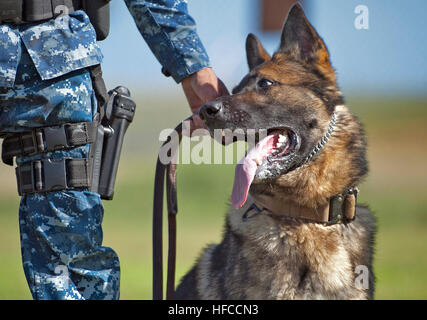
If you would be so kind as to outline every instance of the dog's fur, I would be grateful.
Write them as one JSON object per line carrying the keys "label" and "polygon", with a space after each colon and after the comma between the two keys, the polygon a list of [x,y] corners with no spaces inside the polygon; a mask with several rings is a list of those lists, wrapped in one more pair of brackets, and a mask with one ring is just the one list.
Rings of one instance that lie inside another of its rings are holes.
{"label": "dog's fur", "polygon": [[[300,147],[289,159],[273,166],[261,165],[250,190],[251,198],[256,199],[261,195],[273,202],[290,201],[314,210],[325,204],[331,197],[357,185],[367,173],[364,133],[358,120],[344,105],[342,96],[337,86],[335,73],[330,63],[328,51],[323,41],[305,17],[299,3],[290,10],[282,34],[280,47],[271,59],[255,35],[249,35],[247,41],[247,55],[250,72],[234,90],[232,96],[217,99],[215,103],[220,104],[221,111],[213,117],[202,117],[209,128],[250,128],[254,129],[283,127],[292,128],[300,137]],[[243,215],[248,208],[247,204],[238,210],[231,209],[227,216],[224,236],[221,244],[208,246],[204,251],[194,267],[183,279],[176,292],[176,299],[372,299],[374,291],[374,278],[372,262],[375,227],[374,218],[367,208],[358,206],[356,210],[356,218],[353,222],[328,226],[323,224],[300,219],[265,213],[244,219]],[[326,132],[333,112],[337,115],[336,127],[326,146],[306,164],[303,160]],[[365,266],[369,269],[368,288],[358,286],[357,266]],[[265,87],[260,79],[270,80]]]}

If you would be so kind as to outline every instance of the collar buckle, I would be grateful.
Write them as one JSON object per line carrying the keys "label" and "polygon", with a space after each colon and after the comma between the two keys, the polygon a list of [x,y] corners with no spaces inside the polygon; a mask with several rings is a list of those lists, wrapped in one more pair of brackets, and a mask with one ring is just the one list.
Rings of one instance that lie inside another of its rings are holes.
{"label": "collar buckle", "polygon": [[358,188],[354,187],[347,190],[343,193],[332,197],[330,201],[329,218],[328,222],[324,225],[330,226],[329,225],[352,222],[354,220],[356,215],[357,196],[359,192]]}

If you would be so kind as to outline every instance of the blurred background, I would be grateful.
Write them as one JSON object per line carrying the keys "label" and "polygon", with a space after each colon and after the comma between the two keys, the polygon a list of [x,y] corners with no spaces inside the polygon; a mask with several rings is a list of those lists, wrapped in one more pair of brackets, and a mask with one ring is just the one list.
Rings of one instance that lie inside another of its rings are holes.
{"label": "blurred background", "polygon": [[[401,1],[359,0],[307,0],[302,2],[311,22],[328,45],[339,82],[350,109],[359,116],[365,125],[369,146],[370,174],[361,186],[360,202],[369,204],[378,219],[378,230],[374,265],[377,281],[375,299],[427,299],[427,145],[427,65],[425,61],[427,54],[427,2],[422,0]],[[112,5],[112,26],[110,38],[101,43],[104,54],[104,73],[109,88],[124,84],[130,88],[137,103],[136,119],[128,131],[120,166],[114,201],[105,202],[104,231],[104,244],[115,249],[120,256],[122,272],[121,299],[151,299],[151,221],[155,162],[160,144],[158,137],[161,130],[173,127],[190,113],[180,87],[160,73],[161,68],[140,35],[123,1],[113,0]],[[247,33],[257,34],[271,54],[278,47],[280,36],[279,30],[286,14],[286,1],[252,0],[188,0],[190,12],[198,23],[198,30],[210,56],[213,68],[231,90],[247,72],[244,49]],[[181,165],[178,170],[179,198],[177,269],[177,281],[188,271],[201,251],[208,243],[219,241],[234,177],[234,165],[213,165]],[[18,199],[13,168],[2,165],[0,171],[0,299],[31,299],[21,264],[18,222]],[[360,14],[354,11],[361,4],[369,10],[368,29],[356,29],[355,21]]]}

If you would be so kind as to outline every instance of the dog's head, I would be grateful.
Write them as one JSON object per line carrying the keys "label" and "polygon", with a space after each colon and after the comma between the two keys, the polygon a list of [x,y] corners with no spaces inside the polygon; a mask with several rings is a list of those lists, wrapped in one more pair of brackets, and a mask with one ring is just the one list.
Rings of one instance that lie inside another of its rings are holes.
{"label": "dog's head", "polygon": [[[272,192],[278,190],[301,195],[296,201],[314,205],[315,199],[325,199],[356,181],[367,172],[364,157],[364,139],[358,122],[343,105],[343,99],[336,82],[336,76],[329,59],[329,53],[324,42],[307,19],[300,5],[296,4],[291,8],[282,31],[280,47],[271,58],[258,39],[252,33],[248,36],[246,44],[248,64],[250,71],[233,91],[233,96],[220,98],[203,106],[199,114],[209,129],[242,129],[267,130],[268,137],[257,144],[258,153],[253,156],[256,163],[251,190],[258,192]],[[306,160],[327,132],[334,112],[337,112],[337,126],[331,138],[335,139],[344,126],[348,126],[349,134],[341,136],[341,141],[330,142],[314,160],[306,164]],[[343,179],[339,178],[339,171],[355,166],[333,152],[349,156],[355,152],[360,153],[354,156],[360,164]],[[329,179],[335,181],[334,186],[320,184]],[[313,192],[314,185],[324,188],[324,192]],[[357,148],[348,154],[348,148]],[[311,195],[301,196],[310,191]],[[336,110],[338,105],[343,111]]]}

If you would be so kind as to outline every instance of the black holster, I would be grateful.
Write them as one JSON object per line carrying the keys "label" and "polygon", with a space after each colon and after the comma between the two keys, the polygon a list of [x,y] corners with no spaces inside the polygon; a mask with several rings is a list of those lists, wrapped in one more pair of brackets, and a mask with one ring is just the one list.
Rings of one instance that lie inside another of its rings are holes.
{"label": "black holster", "polygon": [[130,93],[128,89],[124,87],[119,87],[109,92],[109,99],[104,108],[104,116],[100,119],[97,134],[96,142],[92,145],[91,154],[93,158],[92,173],[92,186],[91,191],[99,193],[102,199],[108,200],[112,200],[114,193],[115,184],[121,152],[125,134],[134,117],[136,106],[135,102],[130,97]]}

